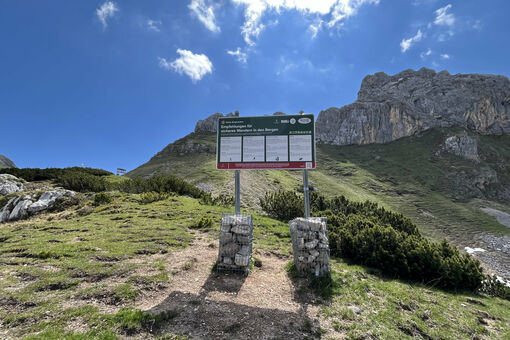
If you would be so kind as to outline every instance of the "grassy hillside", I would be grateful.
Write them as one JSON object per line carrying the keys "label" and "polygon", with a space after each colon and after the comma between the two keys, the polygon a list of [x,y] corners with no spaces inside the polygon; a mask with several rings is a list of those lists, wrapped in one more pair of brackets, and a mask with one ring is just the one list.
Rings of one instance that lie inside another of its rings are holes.
{"label": "grassy hillside", "polygon": [[[307,280],[294,278],[291,271],[287,274],[285,266],[290,260],[290,238],[288,226],[281,222],[254,214],[254,254],[262,262],[262,267],[254,267],[248,278],[210,272],[217,255],[219,219],[225,208],[201,204],[197,199],[175,196],[149,204],[142,204],[140,195],[114,192],[112,203],[96,206],[86,200],[80,205],[59,213],[41,215],[28,220],[5,224],[0,227],[0,337],[7,339],[113,339],[120,338],[153,339],[185,339],[204,336],[213,339],[239,339],[272,337],[300,339],[327,339],[371,337],[385,339],[425,338],[459,339],[463,338],[504,339],[509,337],[510,302],[481,295],[448,292],[421,285],[386,278],[377,271],[349,264],[338,259],[332,262],[332,286],[327,297],[310,292]],[[212,227],[196,230],[196,222],[202,215],[215,221]]]}
{"label": "grassy hillside", "polygon": [[[317,169],[310,172],[310,179],[315,189],[328,196],[344,195],[350,199],[359,201],[370,200],[409,216],[427,235],[438,238],[445,237],[463,244],[486,232],[502,235],[510,233],[510,229],[499,224],[496,219],[480,212],[479,207],[492,207],[505,212],[510,212],[508,203],[497,199],[495,192],[510,187],[510,136],[479,136],[479,151],[482,161],[475,163],[447,153],[435,154],[448,136],[465,133],[458,129],[430,130],[419,136],[405,138],[384,145],[345,146],[317,145],[318,161]],[[130,172],[129,176],[148,176],[160,173],[176,173],[191,182],[210,189],[216,194],[222,193],[233,195],[233,181],[232,172],[215,170],[215,135],[193,133],[166,148],[147,163]],[[280,188],[297,189],[301,184],[301,171],[243,171],[241,177],[243,202],[246,207],[257,209],[258,199],[265,192]],[[475,182],[481,170],[489,167],[496,171],[499,184],[482,184],[483,190],[476,189]],[[186,145],[195,143],[209,145],[210,152],[174,152],[174,145]]]}

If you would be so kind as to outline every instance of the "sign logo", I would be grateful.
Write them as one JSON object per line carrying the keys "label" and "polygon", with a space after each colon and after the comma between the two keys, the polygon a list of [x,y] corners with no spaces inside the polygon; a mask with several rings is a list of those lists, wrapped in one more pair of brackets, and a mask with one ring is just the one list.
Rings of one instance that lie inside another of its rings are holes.
{"label": "sign logo", "polygon": [[309,118],[301,118],[297,121],[301,124],[309,124],[311,121],[311,119]]}
{"label": "sign logo", "polygon": [[294,118],[290,119],[290,123],[293,124],[297,123],[296,122],[296,120],[297,119]]}

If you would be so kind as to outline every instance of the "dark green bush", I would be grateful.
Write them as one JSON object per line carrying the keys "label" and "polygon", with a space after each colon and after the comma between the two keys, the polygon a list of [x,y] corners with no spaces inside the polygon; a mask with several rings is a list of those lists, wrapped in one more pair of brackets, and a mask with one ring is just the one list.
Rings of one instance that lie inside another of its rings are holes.
{"label": "dark green bush", "polygon": [[99,169],[88,168],[80,167],[71,167],[67,168],[48,168],[44,169],[36,168],[24,168],[20,169],[16,168],[4,168],[0,169],[0,173],[5,173],[13,175],[19,178],[22,178],[29,182],[33,181],[46,180],[56,180],[60,177],[66,174],[73,173],[83,173],[94,176],[103,176],[112,175],[112,173],[105,170]]}
{"label": "dark green bush", "polygon": [[444,241],[438,243],[430,242],[419,234],[409,234],[404,231],[400,231],[389,224],[381,223],[381,219],[375,216],[369,217],[351,213],[349,216],[338,215],[332,218],[328,218],[328,228],[332,256],[337,256],[351,260],[356,263],[379,269],[386,275],[421,282],[433,286],[450,289],[465,289],[474,291],[481,287],[483,274],[480,262],[466,254],[462,254],[453,246]]}
{"label": "dark green bush", "polygon": [[28,181],[52,180],[63,187],[70,190],[82,192],[98,192],[106,190],[106,183],[103,177],[112,173],[104,170],[88,168],[74,167],[68,168],[49,168],[45,169],[33,168],[28,168],[18,169],[16,168],[0,169],[0,173],[8,173]]}
{"label": "dark green bush", "polygon": [[[332,256],[341,257],[357,263],[379,269],[384,275],[421,282],[434,286],[451,289],[465,289],[474,291],[481,287],[484,278],[480,262],[466,254],[461,254],[456,248],[445,241],[434,243],[422,237],[416,225],[402,215],[387,210],[371,202],[352,202],[342,196],[326,199],[315,192],[310,192],[311,209],[313,215],[326,217],[328,222],[329,243]],[[286,221],[303,215],[303,197],[294,192],[280,191],[275,193],[267,193],[261,201],[261,208],[271,216]]]}
{"label": "dark green bush", "polygon": [[214,205],[223,206],[227,207],[235,204],[235,199],[233,196],[222,194],[219,195],[211,198],[211,202],[210,203]]}
{"label": "dark green bush", "polygon": [[195,186],[187,182],[181,178],[173,175],[163,175],[159,176],[155,176],[147,179],[137,178],[125,181],[119,184],[119,190],[124,192],[135,193],[153,192],[162,193],[175,193],[181,195],[188,195],[195,198],[203,198],[209,195],[207,194]]}
{"label": "dark green bush", "polygon": [[213,227],[214,223],[214,221],[210,218],[202,216],[199,220],[198,220],[191,226],[189,227],[192,229],[210,229]]}
{"label": "dark green bush", "polygon": [[56,180],[58,184],[67,189],[80,192],[99,192],[103,191],[107,189],[105,180],[101,177],[93,175],[83,172],[67,172],[59,176]]}
{"label": "dark green bush", "polygon": [[480,290],[484,293],[490,296],[497,297],[510,301],[510,287],[506,286],[504,283],[500,282],[496,276],[487,275]]}
{"label": "dark green bush", "polygon": [[108,204],[112,202],[113,201],[113,197],[109,194],[105,192],[100,192],[94,195],[94,205],[99,206],[99,205]]}
{"label": "dark green bush", "polygon": [[154,202],[167,199],[170,195],[167,193],[150,192],[140,193],[140,203],[144,204],[148,204]]}
{"label": "dark green bush", "polygon": [[300,216],[304,216],[304,207],[303,198],[293,191],[278,191],[276,192],[267,192],[264,197],[260,199],[261,208],[270,216],[282,221],[288,221]]}

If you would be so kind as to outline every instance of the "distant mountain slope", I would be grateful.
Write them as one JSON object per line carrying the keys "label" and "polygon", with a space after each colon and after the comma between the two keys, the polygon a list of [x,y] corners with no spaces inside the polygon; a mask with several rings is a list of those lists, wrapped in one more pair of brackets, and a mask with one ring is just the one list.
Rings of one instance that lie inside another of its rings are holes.
{"label": "distant mountain slope", "polygon": [[13,163],[15,162],[12,161],[8,158],[0,154],[0,168],[14,168],[18,167]]}

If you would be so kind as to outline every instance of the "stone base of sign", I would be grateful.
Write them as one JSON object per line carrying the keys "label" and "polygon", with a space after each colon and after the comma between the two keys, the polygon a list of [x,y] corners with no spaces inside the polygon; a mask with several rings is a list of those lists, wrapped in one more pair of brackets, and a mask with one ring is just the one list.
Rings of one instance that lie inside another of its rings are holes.
{"label": "stone base of sign", "polygon": [[294,263],[298,272],[301,276],[313,275],[319,277],[328,276],[330,272],[330,253],[328,240],[326,218],[314,217],[312,218],[297,218],[289,222],[290,231],[292,242]]}
{"label": "stone base of sign", "polygon": [[251,215],[230,215],[224,214],[221,223],[219,239],[219,252],[216,266],[217,270],[221,270],[241,272],[248,274],[252,251],[253,219]]}

